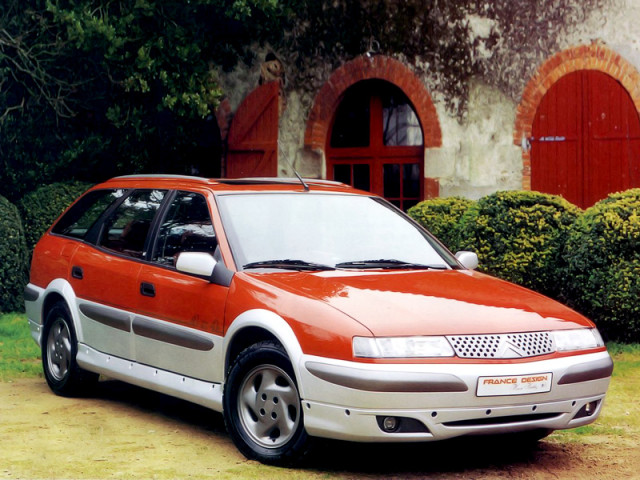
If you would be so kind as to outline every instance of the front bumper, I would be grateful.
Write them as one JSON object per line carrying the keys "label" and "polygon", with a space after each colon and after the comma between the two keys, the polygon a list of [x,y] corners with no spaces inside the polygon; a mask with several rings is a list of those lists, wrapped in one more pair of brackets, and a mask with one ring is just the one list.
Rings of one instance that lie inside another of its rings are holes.
{"label": "front bumper", "polygon": [[[464,435],[494,434],[539,429],[564,429],[590,424],[600,414],[613,367],[607,351],[546,360],[504,364],[475,363],[471,364],[388,365],[347,362],[303,355],[298,365],[306,428],[309,435],[354,441],[387,442],[427,441],[444,439]],[[552,373],[552,384],[549,392],[502,396],[477,396],[477,386],[480,377],[533,375]],[[383,429],[382,422],[385,417],[397,417],[399,427],[391,433]]]}

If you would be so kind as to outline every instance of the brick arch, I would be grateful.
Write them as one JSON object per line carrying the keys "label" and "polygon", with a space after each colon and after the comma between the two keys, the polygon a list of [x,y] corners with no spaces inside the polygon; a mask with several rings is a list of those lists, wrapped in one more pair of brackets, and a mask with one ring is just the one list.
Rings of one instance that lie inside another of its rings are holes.
{"label": "brick arch", "polygon": [[[570,48],[557,53],[542,64],[524,88],[521,101],[517,108],[513,140],[515,145],[521,145],[523,138],[529,138],[532,134],[532,128],[536,113],[542,99],[547,92],[560,78],[569,73],[581,70],[597,70],[609,75],[618,81],[628,92],[635,106],[636,110],[640,112],[640,74],[636,68],[626,60],[606,46],[600,43],[593,43]],[[531,159],[529,151],[523,150],[523,178],[522,183],[523,189],[531,190]]]}
{"label": "brick arch", "polygon": [[418,77],[406,66],[393,58],[378,55],[373,57],[363,56],[358,57],[335,70],[316,95],[307,123],[304,142],[306,148],[317,151],[324,151],[329,128],[335,112],[347,88],[359,81],[373,79],[381,79],[389,82],[401,89],[411,102],[420,120],[423,131],[424,143],[425,148],[441,146],[442,140],[440,126],[436,110],[430,95]]}

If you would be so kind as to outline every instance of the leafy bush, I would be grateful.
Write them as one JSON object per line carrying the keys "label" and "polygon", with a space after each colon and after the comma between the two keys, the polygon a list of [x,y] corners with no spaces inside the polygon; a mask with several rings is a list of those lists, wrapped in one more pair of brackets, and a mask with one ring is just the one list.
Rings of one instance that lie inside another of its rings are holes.
{"label": "leafy bush", "polygon": [[412,207],[408,211],[409,215],[432,233],[447,246],[450,250],[455,251],[460,250],[459,245],[459,222],[462,216],[474,202],[474,201],[461,197],[447,197],[445,198],[436,198],[423,201]]}
{"label": "leafy bush", "polygon": [[23,289],[27,282],[28,258],[24,233],[17,208],[4,197],[0,195],[0,312],[10,312],[23,310]]}
{"label": "leafy bush", "polygon": [[529,191],[502,191],[483,197],[468,209],[461,219],[460,230],[461,237],[460,248],[476,251],[480,262],[480,269],[497,276],[554,297],[559,297],[560,289],[557,273],[562,257],[562,251],[568,230],[582,210],[558,196]]}
{"label": "leafy bush", "polygon": [[58,216],[81,194],[89,188],[89,184],[81,182],[68,182],[66,183],[56,183],[49,185],[43,186],[27,194],[17,205],[22,217],[27,247],[30,252],[39,239]]}
{"label": "leafy bush", "polygon": [[640,189],[633,189],[623,192],[613,194],[586,210],[570,229],[564,254],[567,275],[564,291],[571,305],[596,321],[600,329],[607,338],[628,341],[640,341]]}

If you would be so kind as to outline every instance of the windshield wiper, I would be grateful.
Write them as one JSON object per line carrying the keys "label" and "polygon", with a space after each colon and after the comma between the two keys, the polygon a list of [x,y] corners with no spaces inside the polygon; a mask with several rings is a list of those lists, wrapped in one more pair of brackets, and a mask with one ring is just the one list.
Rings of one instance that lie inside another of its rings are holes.
{"label": "windshield wiper", "polygon": [[435,269],[444,270],[448,268],[447,266],[442,264],[428,265],[420,264],[394,259],[380,259],[376,260],[367,260],[343,262],[336,264],[336,268],[372,269]]}
{"label": "windshield wiper", "polygon": [[320,270],[335,270],[335,268],[330,266],[297,259],[281,259],[279,260],[269,260],[253,262],[243,265],[243,269],[262,268],[275,268],[280,269],[303,270],[315,271]]}

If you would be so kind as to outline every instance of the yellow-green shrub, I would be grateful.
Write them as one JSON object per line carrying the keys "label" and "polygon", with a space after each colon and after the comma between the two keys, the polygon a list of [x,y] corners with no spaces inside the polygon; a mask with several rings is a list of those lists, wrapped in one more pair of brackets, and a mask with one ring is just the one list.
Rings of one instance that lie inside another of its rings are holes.
{"label": "yellow-green shrub", "polygon": [[462,216],[475,201],[456,196],[448,197],[436,198],[423,201],[410,208],[406,213],[436,236],[441,242],[454,252],[460,250],[459,245],[459,223]]}
{"label": "yellow-green shrub", "polygon": [[502,191],[483,197],[468,209],[460,220],[461,248],[477,252],[480,264],[480,270],[557,298],[560,290],[556,271],[561,267],[562,253],[568,229],[580,214],[581,210],[561,197],[532,191]]}
{"label": "yellow-green shrub", "polygon": [[594,320],[605,336],[611,339],[636,342],[640,340],[640,189],[636,188],[625,192],[616,193],[597,203],[576,220],[569,233],[564,253],[566,265],[566,280],[563,290],[570,304]]}

